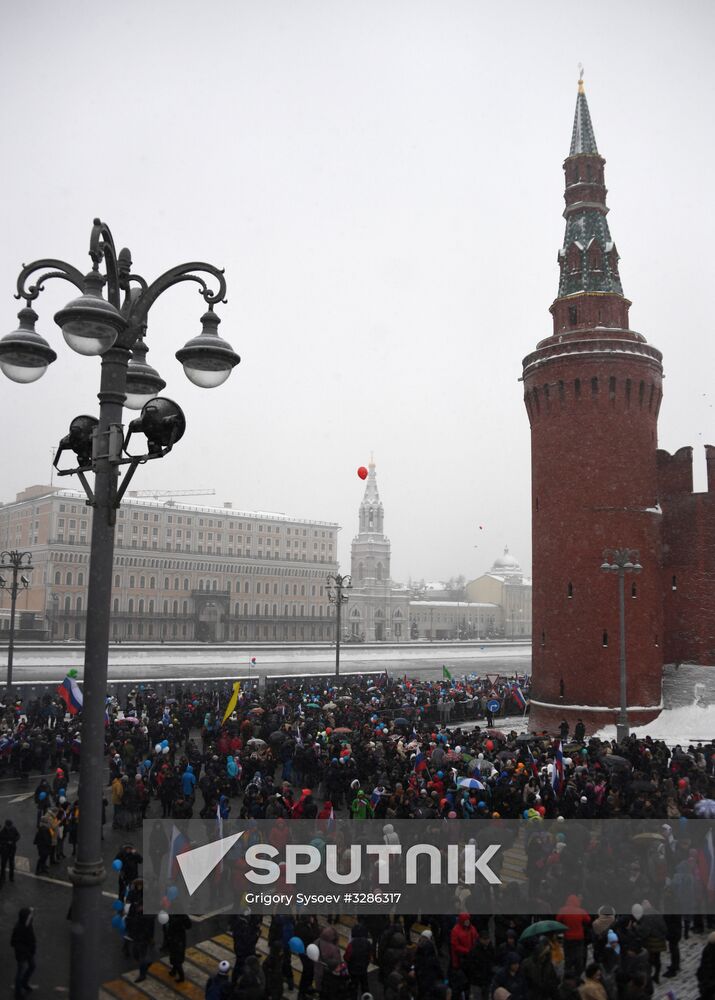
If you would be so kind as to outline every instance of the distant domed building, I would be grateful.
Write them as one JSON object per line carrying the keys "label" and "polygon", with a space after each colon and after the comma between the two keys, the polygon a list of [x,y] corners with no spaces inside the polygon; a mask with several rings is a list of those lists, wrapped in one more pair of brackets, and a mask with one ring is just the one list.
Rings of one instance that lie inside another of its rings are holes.
{"label": "distant domed building", "polygon": [[496,628],[499,634],[510,639],[526,638],[532,635],[532,588],[531,579],[525,576],[518,561],[505,545],[503,554],[496,558],[489,572],[466,584],[467,601],[478,603],[488,603],[498,606],[498,615],[496,621]]}

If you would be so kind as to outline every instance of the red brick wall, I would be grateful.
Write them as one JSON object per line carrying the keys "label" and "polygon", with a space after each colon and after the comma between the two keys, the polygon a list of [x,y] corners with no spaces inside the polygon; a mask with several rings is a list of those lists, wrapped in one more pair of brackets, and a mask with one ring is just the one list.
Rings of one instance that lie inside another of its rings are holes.
{"label": "red brick wall", "polygon": [[[626,618],[629,706],[647,706],[660,704],[664,629],[661,586],[661,515],[653,510],[658,499],[657,452],[657,416],[662,392],[660,354],[634,333],[611,337],[602,331],[581,331],[578,341],[564,344],[564,338],[553,336],[524,361],[526,403],[532,434],[533,613],[533,699],[544,703],[602,706],[619,705],[619,622],[617,577],[600,571],[604,548],[639,548],[643,572],[637,577],[627,577]],[[534,705],[534,721],[537,728],[551,720],[553,712]],[[565,713],[573,724],[582,711]],[[631,597],[631,583],[636,582],[636,597]]]}
{"label": "red brick wall", "polygon": [[682,448],[672,456],[663,451],[658,451],[658,469],[663,511],[663,558],[662,581],[666,631],[665,662],[690,662],[708,665],[715,663],[715,484],[713,480],[713,461],[715,449],[706,445],[706,459],[708,463],[708,493],[692,493],[692,448]]}

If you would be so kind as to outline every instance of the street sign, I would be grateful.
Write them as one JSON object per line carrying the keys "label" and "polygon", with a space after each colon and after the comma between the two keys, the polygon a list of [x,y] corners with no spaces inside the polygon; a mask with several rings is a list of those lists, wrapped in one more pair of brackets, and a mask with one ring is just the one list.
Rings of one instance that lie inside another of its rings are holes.
{"label": "street sign", "polygon": [[490,699],[486,704],[487,709],[493,714],[499,713],[501,706],[501,702],[497,699]]}
{"label": "street sign", "polygon": [[486,674],[487,681],[492,685],[497,683],[499,679],[500,674],[489,674],[490,673]]}

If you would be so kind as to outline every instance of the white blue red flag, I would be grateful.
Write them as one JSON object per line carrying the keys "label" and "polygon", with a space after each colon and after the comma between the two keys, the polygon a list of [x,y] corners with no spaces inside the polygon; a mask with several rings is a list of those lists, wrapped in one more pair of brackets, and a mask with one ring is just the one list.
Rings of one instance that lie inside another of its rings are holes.
{"label": "white blue red flag", "polygon": [[57,689],[57,694],[61,697],[65,704],[69,713],[73,715],[78,713],[83,708],[83,694],[77,682],[74,678],[67,675]]}
{"label": "white blue red flag", "polygon": [[526,699],[518,683],[512,686],[512,696],[518,707],[522,712],[526,710],[527,703]]}
{"label": "white blue red flag", "polygon": [[552,778],[552,786],[554,791],[557,796],[561,795],[564,785],[564,760],[561,740],[555,742],[554,760]]}

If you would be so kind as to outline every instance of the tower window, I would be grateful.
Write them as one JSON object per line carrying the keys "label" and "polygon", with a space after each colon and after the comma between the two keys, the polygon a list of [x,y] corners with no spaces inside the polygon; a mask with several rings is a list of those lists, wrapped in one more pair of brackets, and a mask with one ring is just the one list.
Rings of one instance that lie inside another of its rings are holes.
{"label": "tower window", "polygon": [[645,389],[645,383],[641,379],[639,386],[639,405],[641,406],[643,405]]}
{"label": "tower window", "polygon": [[671,587],[672,591],[676,591],[677,589],[677,580],[675,575],[672,576]]}
{"label": "tower window", "polygon": [[558,386],[559,398],[562,403],[565,401],[565,394],[564,381],[559,379]]}
{"label": "tower window", "polygon": [[591,386],[592,396],[597,396],[599,390],[598,377],[591,377]]}
{"label": "tower window", "polygon": [[609,379],[609,399],[614,403],[616,396],[616,378],[612,375]]}
{"label": "tower window", "polygon": [[569,306],[568,310],[569,320],[570,325],[576,325],[578,320],[578,312],[576,306]]}
{"label": "tower window", "polygon": [[535,509],[538,513],[539,509],[539,500],[538,495],[535,499]]}
{"label": "tower window", "polygon": [[608,647],[608,634],[607,630],[604,630],[602,636],[602,644],[603,648]]}
{"label": "tower window", "polygon": [[631,388],[632,384],[630,379],[626,379],[625,386],[625,393],[626,405],[630,407],[631,397]]}
{"label": "tower window", "polygon": [[542,630],[541,635],[541,647],[544,648],[545,646],[545,639],[546,639],[545,635],[545,631]]}
{"label": "tower window", "polygon": [[574,384],[575,397],[578,399],[581,395],[581,380],[578,378],[576,378]]}
{"label": "tower window", "polygon": [[631,596],[633,599],[637,598],[637,586],[635,582],[633,582],[631,586]]}
{"label": "tower window", "polygon": [[657,633],[655,635],[654,644],[657,648],[659,645],[659,637]]}
{"label": "tower window", "polygon": [[568,599],[572,599],[573,597],[573,585],[570,581],[568,584],[567,591],[567,595]]}

